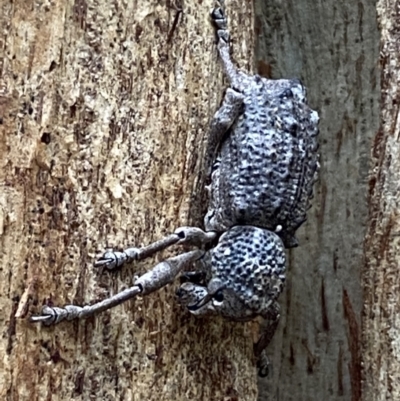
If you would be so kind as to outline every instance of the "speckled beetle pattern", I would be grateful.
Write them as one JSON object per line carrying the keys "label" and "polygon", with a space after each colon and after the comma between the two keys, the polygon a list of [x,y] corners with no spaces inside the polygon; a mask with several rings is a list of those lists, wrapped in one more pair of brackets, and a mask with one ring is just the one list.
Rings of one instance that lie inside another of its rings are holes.
{"label": "speckled beetle pattern", "polygon": [[304,87],[297,80],[268,80],[264,78],[238,73],[236,88],[243,97],[244,110],[234,122],[227,137],[222,143],[213,177],[210,191],[211,197],[211,204],[205,220],[206,231],[225,231],[234,225],[242,224],[258,226],[274,231],[280,226],[279,234],[287,248],[296,247],[297,241],[293,234],[305,220],[310,198],[318,167],[317,140],[318,114],[307,106]]}
{"label": "speckled beetle pattern", "polygon": [[204,159],[205,170],[211,179],[208,187],[209,207],[204,221],[205,231],[195,227],[180,227],[172,234],[143,248],[128,248],[121,252],[109,250],[94,265],[112,270],[134,261],[142,260],[174,244],[194,245],[198,250],[186,252],[165,260],[135,280],[134,286],[103,301],[89,306],[68,305],[62,308],[45,306],[41,315],[32,317],[31,321],[52,325],[64,320],[87,317],[111,308],[138,295],[147,295],[170,283],[188,267],[196,268],[181,275],[181,284],[176,293],[177,301],[194,315],[219,315],[234,321],[248,321],[260,316],[267,321],[254,348],[259,365],[259,375],[266,375],[268,370],[264,350],[275,332],[279,319],[279,305],[277,300],[285,284],[285,248],[297,246],[296,231],[305,220],[319,165],[317,148],[318,114],[307,106],[305,89],[298,80],[273,80],[251,75],[237,69],[230,58],[229,36],[223,10],[217,7],[211,14],[217,28],[218,50],[230,83],[221,106],[211,121],[208,145]]}

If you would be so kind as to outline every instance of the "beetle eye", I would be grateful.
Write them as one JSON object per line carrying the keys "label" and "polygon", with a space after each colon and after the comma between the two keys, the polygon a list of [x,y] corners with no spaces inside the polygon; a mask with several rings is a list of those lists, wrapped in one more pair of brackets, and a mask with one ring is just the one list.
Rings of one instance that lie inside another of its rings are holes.
{"label": "beetle eye", "polygon": [[219,302],[223,302],[224,298],[224,296],[222,290],[218,290],[220,291],[217,291],[213,297],[215,301]]}

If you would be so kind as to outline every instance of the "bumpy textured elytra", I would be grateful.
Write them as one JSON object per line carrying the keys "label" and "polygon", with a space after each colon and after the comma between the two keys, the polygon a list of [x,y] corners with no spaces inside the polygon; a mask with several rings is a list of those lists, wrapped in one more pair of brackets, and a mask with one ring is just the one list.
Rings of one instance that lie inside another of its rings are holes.
{"label": "bumpy textured elytra", "polygon": [[283,239],[285,246],[289,248],[298,245],[294,233],[305,220],[318,163],[316,138],[317,132],[318,115],[306,105],[305,90],[299,81],[291,80],[269,80],[256,76],[250,76],[239,72],[232,82],[235,92],[231,90],[227,97],[231,101],[244,101],[244,110],[233,122],[227,137],[222,143],[218,158],[218,164],[213,174],[210,192],[211,196],[211,204],[205,220],[206,231],[225,231],[234,225],[240,224],[253,225],[274,231],[279,227],[278,235]]}
{"label": "bumpy textured elytra", "polygon": [[[209,207],[204,221],[205,231],[195,227],[181,227],[174,233],[144,248],[130,248],[121,252],[109,251],[95,265],[112,270],[126,263],[143,259],[174,244],[187,244],[201,248],[165,260],[137,279],[134,286],[101,302],[88,306],[43,307],[42,315],[31,317],[32,321],[51,325],[66,319],[83,318],[108,309],[138,295],[146,295],[168,284],[187,267],[194,266],[195,270],[182,274],[182,283],[176,293],[179,302],[195,315],[219,315],[235,321],[247,321],[259,316],[264,317],[267,322],[254,349],[256,357],[263,358],[262,352],[272,338],[279,319],[278,297],[282,291],[285,280],[285,248],[296,246],[295,231],[305,220],[318,166],[317,141],[318,114],[307,106],[304,88],[298,80],[272,80],[247,74],[236,69],[230,58],[229,39],[223,11],[219,7],[211,13],[218,30],[218,49],[231,85],[227,90],[223,103],[211,122],[208,145],[204,165],[211,178],[209,188]],[[265,367],[260,364],[260,374],[266,374]],[[202,250],[206,244],[211,250]],[[217,238],[218,244],[211,247]]]}

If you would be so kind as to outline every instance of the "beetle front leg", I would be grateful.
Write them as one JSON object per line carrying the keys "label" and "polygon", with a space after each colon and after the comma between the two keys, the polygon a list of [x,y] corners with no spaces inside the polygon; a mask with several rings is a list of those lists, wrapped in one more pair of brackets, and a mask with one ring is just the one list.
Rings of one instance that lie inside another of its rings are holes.
{"label": "beetle front leg", "polygon": [[218,313],[211,302],[206,303],[206,304],[199,308],[197,306],[204,298],[208,297],[208,292],[207,287],[200,285],[195,284],[191,282],[184,282],[176,291],[176,295],[178,303],[187,308],[189,312],[197,316],[206,316],[217,315]]}
{"label": "beetle front leg", "polygon": [[138,295],[147,295],[159,289],[172,282],[179,273],[186,267],[200,258],[204,255],[204,251],[196,250],[173,257],[159,263],[152,269],[137,279],[133,286],[117,294],[95,304],[83,306],[71,305],[67,305],[62,308],[46,306],[42,309],[42,314],[37,316],[31,316],[30,321],[34,323],[40,322],[46,325],[53,325],[65,320],[82,319],[99,313],[112,308]]}
{"label": "beetle front leg", "polygon": [[280,315],[280,307],[278,302],[274,301],[266,313],[261,316],[265,319],[265,324],[261,330],[261,335],[258,341],[254,345],[254,353],[257,359],[258,375],[261,377],[265,377],[268,375],[269,367],[269,360],[266,354],[265,349],[271,341],[275,333],[279,323]]}

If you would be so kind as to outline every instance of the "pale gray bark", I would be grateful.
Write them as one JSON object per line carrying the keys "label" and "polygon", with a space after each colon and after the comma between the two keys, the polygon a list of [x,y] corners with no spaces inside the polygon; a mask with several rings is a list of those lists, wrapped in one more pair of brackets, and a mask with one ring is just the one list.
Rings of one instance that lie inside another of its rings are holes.
{"label": "pale gray bark", "polygon": [[310,105],[320,112],[321,171],[308,221],[299,231],[300,247],[290,251],[286,296],[281,299],[283,315],[279,330],[270,346],[273,368],[272,375],[260,383],[260,400],[299,401],[361,400],[362,384],[362,365],[361,322],[363,302],[362,284],[363,242],[369,220],[367,200],[371,145],[379,127],[380,74],[379,69],[379,37],[375,3],[366,1],[330,1],[316,2],[312,0],[288,1],[260,1],[256,8],[256,30],[258,37],[257,67],[260,73],[276,78],[299,77],[307,86]]}

